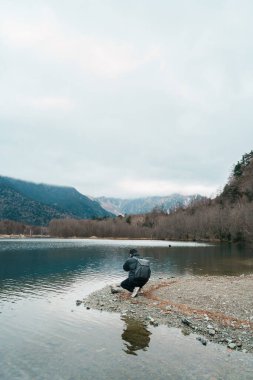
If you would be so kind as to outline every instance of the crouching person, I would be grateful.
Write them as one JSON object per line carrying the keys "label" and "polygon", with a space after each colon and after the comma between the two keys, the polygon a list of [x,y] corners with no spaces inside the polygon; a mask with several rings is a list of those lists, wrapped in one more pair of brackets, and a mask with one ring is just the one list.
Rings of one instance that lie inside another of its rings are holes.
{"label": "crouching person", "polygon": [[150,277],[151,273],[149,260],[141,258],[137,250],[132,248],[129,253],[129,257],[123,265],[123,269],[129,273],[128,278],[121,282],[121,287],[127,290],[132,293],[131,297],[137,297],[138,293],[142,288],[148,281]]}

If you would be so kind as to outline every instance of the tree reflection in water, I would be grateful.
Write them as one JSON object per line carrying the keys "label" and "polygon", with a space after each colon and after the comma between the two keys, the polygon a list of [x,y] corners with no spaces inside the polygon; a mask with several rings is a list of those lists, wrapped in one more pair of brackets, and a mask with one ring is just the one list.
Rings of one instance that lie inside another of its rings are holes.
{"label": "tree reflection in water", "polygon": [[141,350],[147,351],[146,350],[149,346],[151,332],[148,330],[143,322],[135,320],[135,319],[127,317],[122,317],[122,319],[125,323],[125,326],[122,335],[121,334],[124,345],[124,347],[123,351],[128,354],[135,355],[137,355],[136,351]]}

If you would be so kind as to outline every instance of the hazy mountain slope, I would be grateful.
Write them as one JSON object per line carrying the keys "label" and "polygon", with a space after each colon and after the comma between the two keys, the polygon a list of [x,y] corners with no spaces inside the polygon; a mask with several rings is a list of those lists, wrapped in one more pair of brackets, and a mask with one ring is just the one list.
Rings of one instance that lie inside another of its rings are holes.
{"label": "hazy mountain slope", "polygon": [[66,217],[79,218],[94,218],[111,216],[111,213],[103,209],[98,202],[93,201],[81,194],[73,188],[67,187],[53,186],[28,182],[7,177],[0,177],[0,219],[9,219],[37,225],[44,225],[54,218],[62,218]]}
{"label": "hazy mountain slope", "polygon": [[194,195],[186,196],[179,194],[174,194],[167,196],[157,196],[140,198],[132,199],[124,199],[116,198],[100,197],[95,199],[100,203],[102,207],[117,215],[122,214],[138,214],[147,213],[151,211],[157,207],[161,208],[167,212],[179,206],[187,205],[194,200],[204,198],[199,195]]}

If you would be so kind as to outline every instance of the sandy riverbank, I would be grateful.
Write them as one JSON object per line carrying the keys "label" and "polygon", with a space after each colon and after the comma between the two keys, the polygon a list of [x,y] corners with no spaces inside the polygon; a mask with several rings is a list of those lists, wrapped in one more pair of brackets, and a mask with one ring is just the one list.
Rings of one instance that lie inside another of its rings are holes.
{"label": "sandy riverbank", "polygon": [[210,341],[226,345],[229,349],[253,353],[253,275],[241,276],[198,276],[151,280],[144,289],[144,293],[136,298],[131,298],[129,293],[124,290],[120,293],[112,294],[109,286],[93,293],[83,300],[83,304],[87,309],[91,308],[113,312],[117,312],[141,320],[146,324],[151,324],[155,326],[163,323],[169,327],[180,327],[183,334],[194,333],[201,343],[205,345]]}

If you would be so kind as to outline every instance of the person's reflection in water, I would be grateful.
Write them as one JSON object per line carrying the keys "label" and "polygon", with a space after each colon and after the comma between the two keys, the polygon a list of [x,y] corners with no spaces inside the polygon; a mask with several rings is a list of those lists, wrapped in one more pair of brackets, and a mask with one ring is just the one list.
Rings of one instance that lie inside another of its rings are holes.
{"label": "person's reflection in water", "polygon": [[122,336],[122,340],[124,341],[124,347],[123,351],[129,354],[133,355],[137,355],[136,351],[141,350],[146,351],[146,350],[149,346],[151,332],[146,328],[145,324],[132,318],[127,317],[123,317],[122,320],[126,323],[125,328],[121,336]]}

